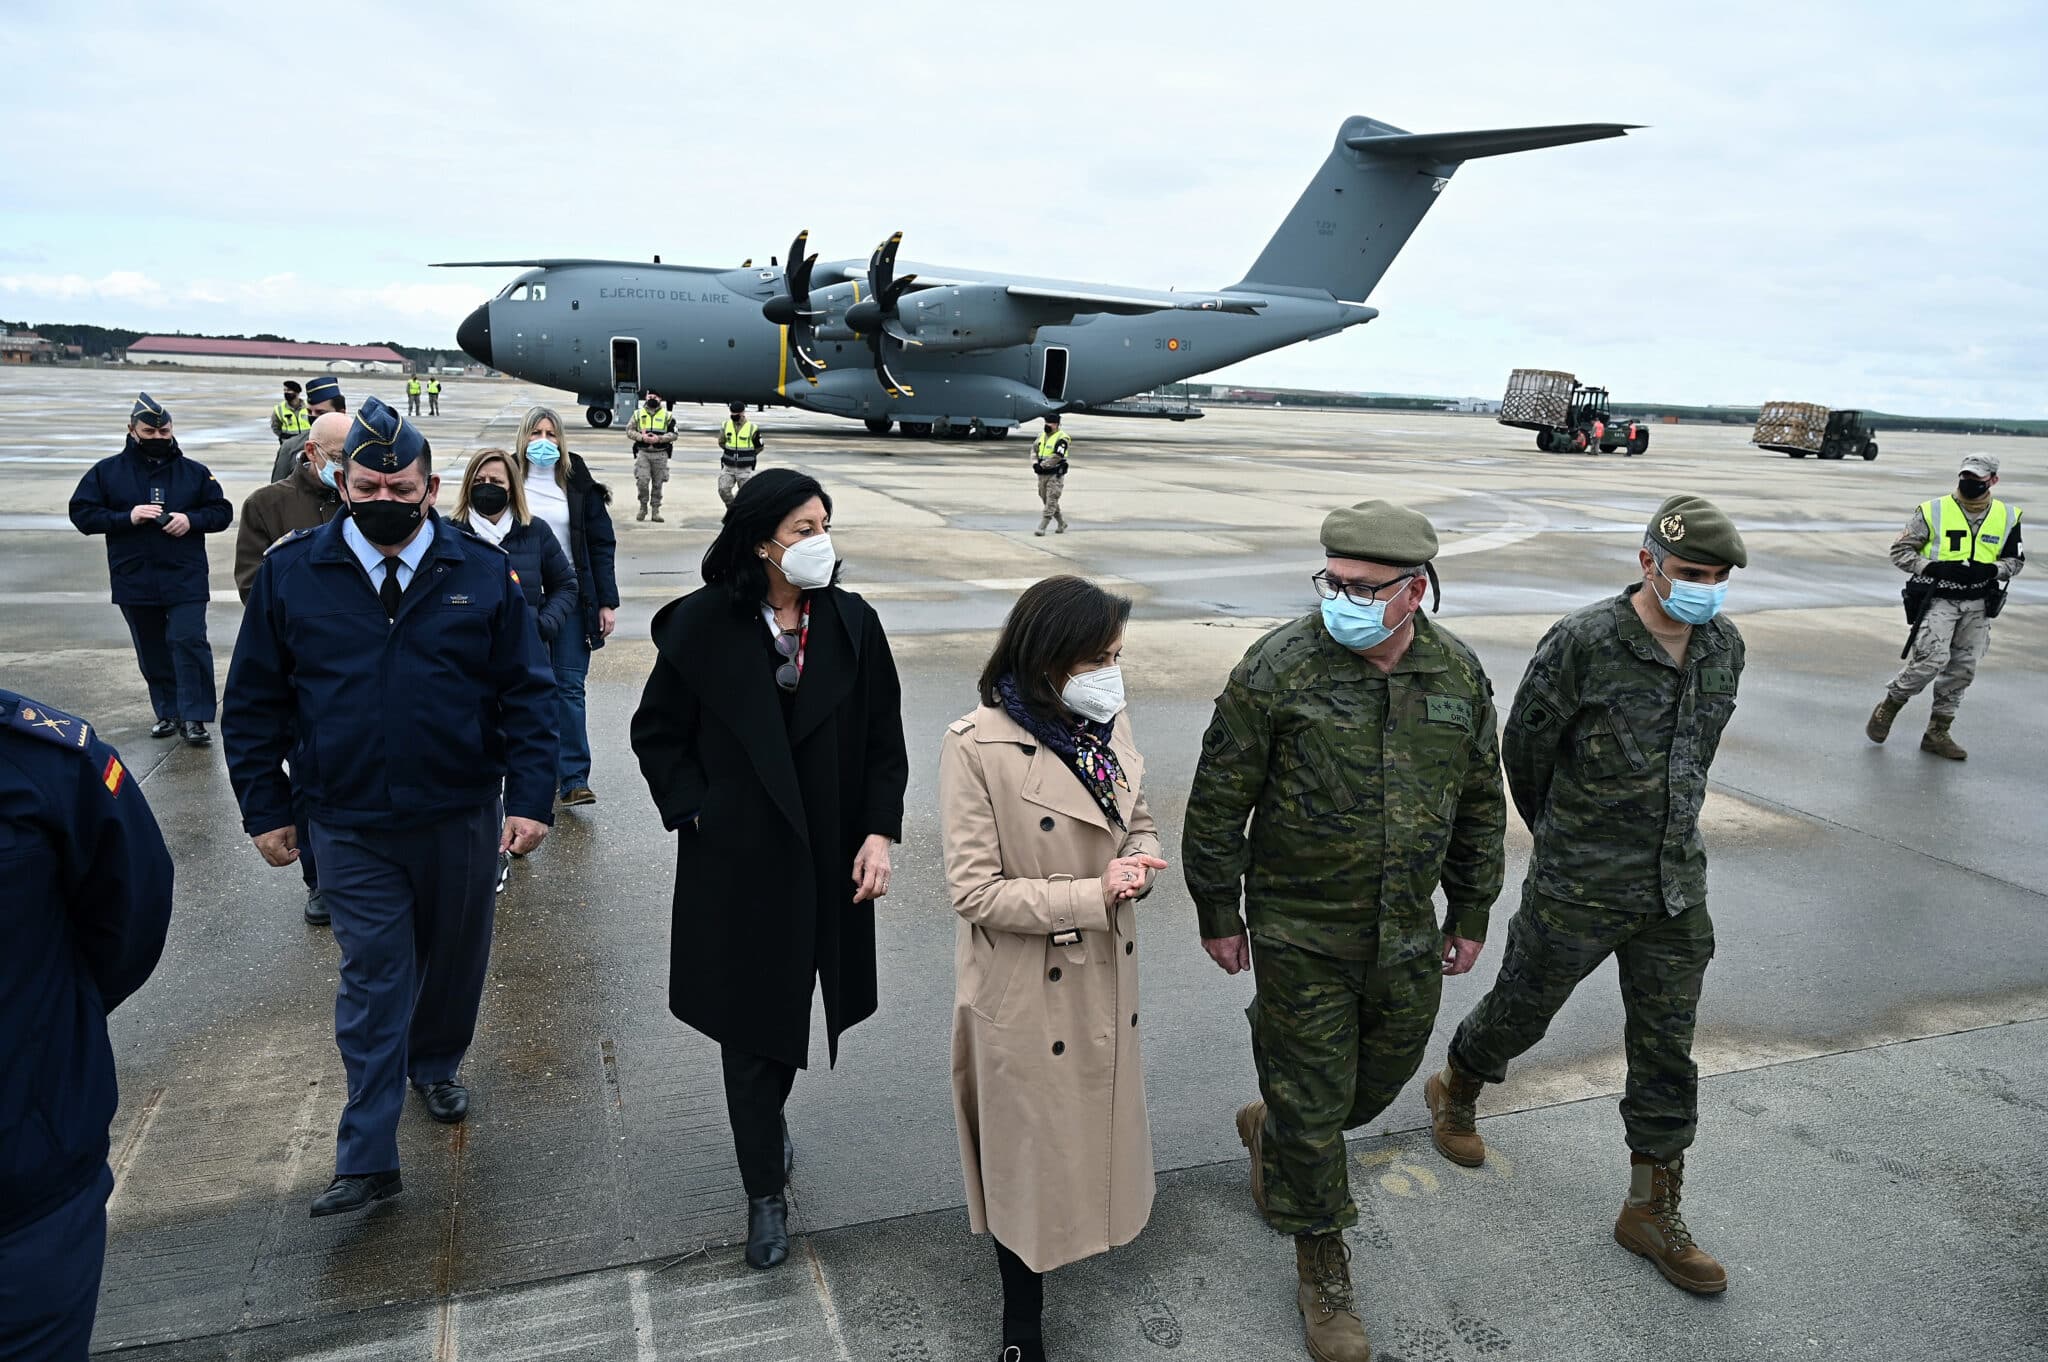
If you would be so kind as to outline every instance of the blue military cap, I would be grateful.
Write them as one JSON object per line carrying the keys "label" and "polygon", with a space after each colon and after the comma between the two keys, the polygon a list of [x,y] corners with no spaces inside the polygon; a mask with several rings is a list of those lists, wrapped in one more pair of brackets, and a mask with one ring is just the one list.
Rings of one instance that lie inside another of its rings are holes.
{"label": "blue military cap", "polygon": [[342,393],[337,376],[323,375],[308,381],[305,388],[305,397],[309,404],[338,401],[342,399]]}
{"label": "blue military cap", "polygon": [[130,423],[139,423],[152,428],[161,428],[172,424],[171,414],[145,392],[140,392],[131,410]]}
{"label": "blue military cap", "polygon": [[351,424],[343,449],[344,458],[377,473],[394,473],[407,467],[429,450],[428,443],[418,430],[378,398],[373,397],[366,400]]}

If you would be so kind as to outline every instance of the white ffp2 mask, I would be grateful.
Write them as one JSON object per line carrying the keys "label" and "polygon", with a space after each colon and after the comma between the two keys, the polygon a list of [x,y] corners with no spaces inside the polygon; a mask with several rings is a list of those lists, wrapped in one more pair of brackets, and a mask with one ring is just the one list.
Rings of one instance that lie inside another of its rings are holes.
{"label": "white ffp2 mask", "polygon": [[1061,690],[1061,700],[1069,710],[1086,719],[1100,723],[1110,721],[1127,706],[1120,666],[1111,667],[1073,675]]}
{"label": "white ffp2 mask", "polygon": [[779,567],[790,584],[801,589],[817,589],[830,585],[837,562],[829,533],[818,533],[785,547]]}

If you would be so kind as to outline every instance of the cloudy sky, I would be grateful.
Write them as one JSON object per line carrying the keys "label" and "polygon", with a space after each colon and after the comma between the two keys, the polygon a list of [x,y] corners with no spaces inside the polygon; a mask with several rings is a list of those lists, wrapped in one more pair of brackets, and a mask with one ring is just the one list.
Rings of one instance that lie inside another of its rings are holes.
{"label": "cloudy sky", "polygon": [[1152,287],[1215,287],[1240,279],[1353,112],[1422,132],[1587,120],[1650,124],[1631,138],[1467,163],[1372,297],[1379,321],[1227,370],[1243,382],[1494,395],[1513,366],[1567,368],[1629,397],[1744,404],[1775,396],[1927,414],[2048,415],[2048,7],[2037,3],[1715,3],[1703,5],[1269,3],[908,5],[349,3],[327,6],[7,0],[0,10],[10,87],[0,158],[0,317],[199,331],[273,331],[305,339],[451,344],[454,324],[509,273],[426,269],[429,260],[571,255],[721,264],[780,253],[801,226],[828,258],[859,256],[895,228],[915,260]]}

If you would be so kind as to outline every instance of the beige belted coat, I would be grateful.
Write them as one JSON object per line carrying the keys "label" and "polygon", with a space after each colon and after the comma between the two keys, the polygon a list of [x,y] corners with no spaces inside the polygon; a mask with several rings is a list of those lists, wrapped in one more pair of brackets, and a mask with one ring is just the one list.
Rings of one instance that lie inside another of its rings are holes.
{"label": "beige belted coat", "polygon": [[[993,1235],[1034,1270],[1044,1272],[1131,1241],[1147,1222],[1154,1197],[1154,1166],[1143,1084],[1134,901],[1104,907],[1101,876],[1111,858],[1160,851],[1160,839],[1142,792],[1143,761],[1132,743],[1126,714],[1116,719],[1110,744],[1126,780],[1116,796],[1125,827],[1116,828],[1067,764],[1000,709],[983,706],[950,726],[941,750],[940,795],[947,880],[958,921],[952,1062],[955,1107],[971,1229]],[[1076,927],[1080,942],[1055,946],[1050,936]]]}

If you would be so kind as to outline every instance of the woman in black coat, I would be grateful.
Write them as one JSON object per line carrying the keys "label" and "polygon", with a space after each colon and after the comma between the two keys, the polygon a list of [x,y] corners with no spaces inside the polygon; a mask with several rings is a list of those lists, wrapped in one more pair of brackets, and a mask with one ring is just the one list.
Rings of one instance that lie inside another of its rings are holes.
{"label": "woman in black coat", "polygon": [[580,621],[577,573],[551,528],[531,515],[524,494],[522,477],[507,450],[487,447],[471,457],[459,489],[453,519],[505,551],[534,616],[540,638],[551,654],[565,625]]}
{"label": "woman in black coat", "polygon": [[705,587],[662,608],[652,623],[657,659],[632,724],[632,742],[664,824],[678,833],[669,999],[672,1014],[721,1045],[732,1132],[749,1201],[748,1262],[770,1268],[788,1255],[784,1184],[793,1155],[781,1111],[797,1072],[808,1060],[814,977],[823,994],[829,1053],[835,1063],[839,1036],[878,1008],[873,901],[888,892],[891,844],[900,838],[907,769],[897,673],[880,620],[865,600],[835,586],[839,568],[827,535],[832,502],[814,479],[786,468],[759,473],[736,497],[702,563]]}

